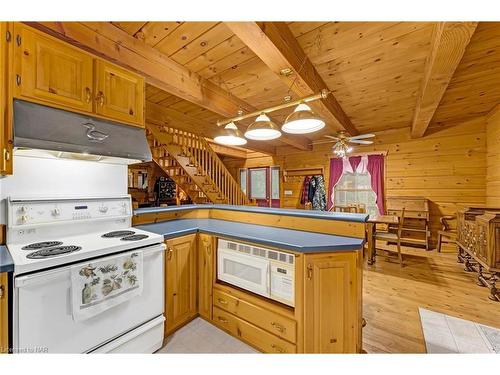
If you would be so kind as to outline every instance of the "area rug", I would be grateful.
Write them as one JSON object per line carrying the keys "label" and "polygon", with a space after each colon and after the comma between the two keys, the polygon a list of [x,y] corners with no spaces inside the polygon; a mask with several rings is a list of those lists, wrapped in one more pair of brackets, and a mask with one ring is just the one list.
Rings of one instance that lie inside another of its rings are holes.
{"label": "area rug", "polygon": [[500,329],[484,325],[422,308],[419,308],[421,323],[424,336],[427,353],[493,353],[500,354]]}

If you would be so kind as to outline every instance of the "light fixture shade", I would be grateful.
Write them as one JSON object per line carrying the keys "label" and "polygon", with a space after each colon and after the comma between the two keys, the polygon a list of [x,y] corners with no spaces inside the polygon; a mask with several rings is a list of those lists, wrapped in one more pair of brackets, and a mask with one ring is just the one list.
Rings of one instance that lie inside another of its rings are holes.
{"label": "light fixture shade", "polygon": [[245,133],[245,137],[249,139],[256,140],[272,140],[280,137],[281,133],[277,125],[270,120],[266,114],[260,114],[256,119],[247,129]]}
{"label": "light fixture shade", "polygon": [[214,138],[215,142],[223,145],[238,146],[244,145],[248,142],[243,136],[234,123],[233,121],[225,126],[221,133]]}
{"label": "light fixture shade", "polygon": [[287,133],[296,134],[302,134],[311,133],[319,130],[323,128],[325,124],[324,120],[317,116],[311,109],[308,105],[304,103],[300,103],[291,114],[287,117],[283,126],[282,125],[282,130]]}

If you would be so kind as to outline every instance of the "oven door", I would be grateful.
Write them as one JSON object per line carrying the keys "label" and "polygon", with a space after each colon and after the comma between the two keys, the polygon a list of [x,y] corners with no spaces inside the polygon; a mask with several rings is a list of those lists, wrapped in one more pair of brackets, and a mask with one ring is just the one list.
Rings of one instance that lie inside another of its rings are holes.
{"label": "oven door", "polygon": [[47,271],[22,276],[15,278],[14,305],[14,348],[20,351],[36,352],[71,353],[81,353],[88,352],[119,337],[123,337],[129,332],[162,315],[164,308],[164,280],[163,267],[164,245],[159,244],[136,250],[143,252],[143,290],[141,295],[135,297],[86,320],[75,322],[72,315],[71,282],[70,265]]}
{"label": "oven door", "polygon": [[269,260],[244,254],[231,250],[219,248],[217,258],[218,259],[217,270],[218,279],[260,295],[270,297],[269,270]]}

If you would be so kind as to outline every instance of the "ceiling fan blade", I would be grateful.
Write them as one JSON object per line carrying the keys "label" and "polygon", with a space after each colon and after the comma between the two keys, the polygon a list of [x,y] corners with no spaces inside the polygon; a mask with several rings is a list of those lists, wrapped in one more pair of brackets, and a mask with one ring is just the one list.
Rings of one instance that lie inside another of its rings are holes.
{"label": "ceiling fan blade", "polygon": [[375,137],[375,134],[364,134],[362,135],[355,136],[348,138],[352,140],[358,139],[362,139]]}
{"label": "ceiling fan blade", "polygon": [[349,143],[364,144],[366,145],[371,144],[374,142],[372,141],[357,140],[353,140],[351,139],[350,138]]}
{"label": "ceiling fan blade", "polygon": [[339,140],[339,138],[334,136],[324,135],[324,137],[336,140]]}

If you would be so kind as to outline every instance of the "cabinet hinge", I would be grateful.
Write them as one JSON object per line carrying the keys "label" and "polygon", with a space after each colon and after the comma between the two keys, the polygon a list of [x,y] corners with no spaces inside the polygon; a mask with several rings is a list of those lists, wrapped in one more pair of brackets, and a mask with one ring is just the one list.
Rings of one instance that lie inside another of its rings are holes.
{"label": "cabinet hinge", "polygon": [[16,36],[16,42],[18,46],[20,46],[22,41],[22,39],[20,35],[18,33]]}
{"label": "cabinet hinge", "polygon": [[5,295],[5,290],[3,285],[0,285],[0,299],[3,299]]}
{"label": "cabinet hinge", "polygon": [[9,42],[11,41],[11,33],[8,29],[6,32],[6,41]]}
{"label": "cabinet hinge", "polygon": [[3,156],[5,161],[9,161],[10,159],[10,154],[9,149],[8,151],[5,147],[4,149]]}
{"label": "cabinet hinge", "polygon": [[18,74],[16,74],[16,82],[17,86],[20,86],[21,84],[21,76]]}

